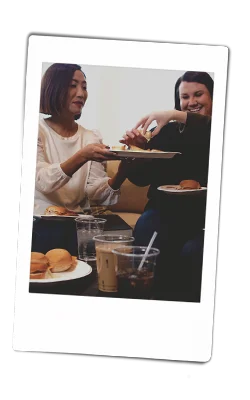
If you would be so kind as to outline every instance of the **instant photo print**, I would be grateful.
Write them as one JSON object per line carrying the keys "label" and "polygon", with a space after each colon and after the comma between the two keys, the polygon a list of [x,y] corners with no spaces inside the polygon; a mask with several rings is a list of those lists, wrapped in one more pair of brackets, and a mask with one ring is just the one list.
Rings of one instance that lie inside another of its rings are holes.
{"label": "instant photo print", "polygon": [[[31,35],[28,40],[23,149],[13,346],[15,350],[119,356],[154,359],[207,362],[212,356],[213,321],[214,307],[225,103],[227,76],[228,49],[222,46],[178,44]],[[131,331],[141,339],[131,341]]]}

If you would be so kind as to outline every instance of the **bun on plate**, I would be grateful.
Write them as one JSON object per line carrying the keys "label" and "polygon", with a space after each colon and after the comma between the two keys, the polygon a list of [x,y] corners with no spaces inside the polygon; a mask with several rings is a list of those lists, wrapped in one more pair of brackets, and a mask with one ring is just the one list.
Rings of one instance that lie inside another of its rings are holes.
{"label": "bun on plate", "polygon": [[63,272],[76,265],[76,261],[74,256],[73,258],[70,253],[67,250],[63,249],[52,249],[46,253],[46,256],[49,262],[51,272]]}
{"label": "bun on plate", "polygon": [[145,150],[136,146],[132,145],[130,145],[130,150],[134,151],[138,151],[142,152],[143,151],[147,151],[148,153],[148,150]]}
{"label": "bun on plate", "polygon": [[30,269],[30,279],[44,279],[46,276],[49,266],[49,262],[47,258],[43,253],[35,252],[31,252]]}
{"label": "bun on plate", "polygon": [[78,214],[72,211],[70,211],[63,207],[59,206],[52,205],[52,206],[47,207],[45,211],[45,215],[63,215],[67,216],[71,215],[73,216],[77,216]]}
{"label": "bun on plate", "polygon": [[201,188],[200,183],[194,180],[185,180],[181,181],[179,185],[182,190],[199,189]]}
{"label": "bun on plate", "polygon": [[115,145],[117,146],[113,146],[112,145],[111,150],[116,151],[114,150],[118,151],[121,150],[125,150],[126,149],[126,145]]}
{"label": "bun on plate", "polygon": [[161,150],[153,149],[152,150],[148,149],[143,149],[133,145],[130,145],[130,150],[133,151],[148,152],[146,153],[152,152],[150,153],[157,152],[162,153],[162,151]]}

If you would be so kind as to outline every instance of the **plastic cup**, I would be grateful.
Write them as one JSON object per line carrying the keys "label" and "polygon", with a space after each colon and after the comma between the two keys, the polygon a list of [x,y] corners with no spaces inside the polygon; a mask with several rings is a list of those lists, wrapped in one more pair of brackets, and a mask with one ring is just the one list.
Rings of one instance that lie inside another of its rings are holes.
{"label": "plastic cup", "polygon": [[160,253],[159,249],[155,248],[150,249],[140,270],[138,268],[145,254],[147,247],[137,246],[128,246],[124,247],[120,247],[113,250],[113,253],[115,257],[115,270],[117,278],[117,282],[118,296],[124,298],[147,299],[151,299],[154,279],[154,271],[157,257]]}
{"label": "plastic cup", "polygon": [[115,269],[114,255],[111,250],[121,246],[131,245],[134,240],[134,238],[130,236],[114,235],[98,235],[93,238],[95,242],[96,252],[97,271],[98,277],[98,287],[100,291],[105,292],[117,292],[117,281]]}
{"label": "plastic cup", "polygon": [[77,234],[78,250],[78,259],[86,262],[91,261],[96,261],[96,256],[95,243],[93,237],[99,234],[103,233],[105,221],[107,220],[99,218],[84,218],[84,215],[75,219],[76,223]]}

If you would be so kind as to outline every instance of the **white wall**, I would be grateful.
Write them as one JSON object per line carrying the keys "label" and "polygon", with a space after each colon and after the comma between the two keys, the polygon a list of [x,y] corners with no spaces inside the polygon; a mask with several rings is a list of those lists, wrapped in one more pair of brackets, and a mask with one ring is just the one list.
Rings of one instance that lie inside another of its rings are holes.
{"label": "white wall", "polygon": [[[128,128],[131,129],[139,119],[148,113],[157,110],[170,109],[174,109],[174,87],[176,80],[186,71],[176,71],[115,67],[81,65],[82,69],[86,75],[88,87],[88,99],[83,110],[82,115],[78,122],[85,127],[89,129],[97,129],[101,131],[105,144],[116,144]],[[44,73],[51,63],[43,63],[43,67],[42,72]],[[155,127],[155,122],[151,124]]]}

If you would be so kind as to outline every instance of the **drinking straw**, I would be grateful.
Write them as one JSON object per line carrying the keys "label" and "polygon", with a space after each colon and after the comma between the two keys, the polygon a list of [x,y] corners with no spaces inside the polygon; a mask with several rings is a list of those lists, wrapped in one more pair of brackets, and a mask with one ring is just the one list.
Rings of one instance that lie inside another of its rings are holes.
{"label": "drinking straw", "polygon": [[139,271],[141,270],[144,263],[152,246],[155,239],[158,233],[155,230],[154,234],[153,234],[151,239],[146,250],[142,259],[138,268],[138,272]]}

